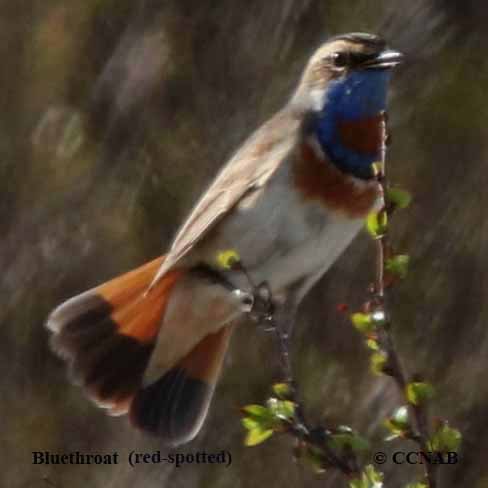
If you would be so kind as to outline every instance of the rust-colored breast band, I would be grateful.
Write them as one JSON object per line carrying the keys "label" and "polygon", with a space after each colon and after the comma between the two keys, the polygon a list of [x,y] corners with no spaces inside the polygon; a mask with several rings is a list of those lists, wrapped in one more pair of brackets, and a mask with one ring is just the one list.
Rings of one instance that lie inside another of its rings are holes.
{"label": "rust-colored breast band", "polygon": [[319,157],[311,146],[306,142],[298,149],[293,162],[293,178],[294,184],[305,200],[314,200],[320,202],[329,210],[337,211],[350,218],[364,218],[371,210],[380,194],[380,188],[376,182],[357,181],[352,177],[343,173],[336,168],[325,158]]}

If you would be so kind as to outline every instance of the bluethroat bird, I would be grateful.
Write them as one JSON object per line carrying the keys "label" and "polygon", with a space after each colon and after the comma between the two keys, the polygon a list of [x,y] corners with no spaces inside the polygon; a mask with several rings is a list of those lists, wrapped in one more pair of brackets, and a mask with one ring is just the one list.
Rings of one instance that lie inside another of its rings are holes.
{"label": "bluethroat bird", "polygon": [[226,284],[231,283],[234,291],[249,289],[241,269],[222,269],[215,260],[220,251],[233,250],[244,265],[249,279],[255,283],[266,283],[272,296],[282,305],[283,320],[290,320],[305,294],[336,260],[359,231],[366,215],[382,202],[381,191],[373,173],[373,163],[379,159],[383,143],[383,127],[388,85],[393,67],[401,62],[403,55],[388,48],[381,37],[362,33],[352,33],[331,38],[313,54],[294,93],[287,104],[249,137],[224,167],[198,202],[178,232],[167,254],[66,301],[53,311],[47,321],[55,351],[68,362],[73,379],[84,387],[90,398],[113,415],[128,414],[134,425],[162,437],[167,444],[175,446],[191,440],[199,431],[205,419],[234,326],[246,320],[250,294],[232,292]]}

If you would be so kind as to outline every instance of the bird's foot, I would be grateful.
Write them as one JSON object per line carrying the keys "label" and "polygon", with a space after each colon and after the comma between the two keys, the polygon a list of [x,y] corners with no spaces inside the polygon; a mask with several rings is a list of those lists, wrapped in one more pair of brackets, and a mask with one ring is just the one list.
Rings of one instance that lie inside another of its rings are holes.
{"label": "bird's foot", "polygon": [[253,303],[249,313],[249,315],[254,322],[265,331],[271,331],[275,330],[276,326],[274,322],[275,305],[273,301],[271,290],[267,282],[262,282],[262,283],[254,287],[252,291]]}

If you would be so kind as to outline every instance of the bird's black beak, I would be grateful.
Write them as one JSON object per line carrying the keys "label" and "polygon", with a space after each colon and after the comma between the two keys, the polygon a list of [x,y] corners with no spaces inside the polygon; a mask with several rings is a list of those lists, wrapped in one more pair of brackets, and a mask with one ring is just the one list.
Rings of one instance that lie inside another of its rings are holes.
{"label": "bird's black beak", "polygon": [[383,51],[361,64],[361,68],[370,69],[379,69],[392,68],[396,66],[402,62],[404,58],[403,54],[397,51],[388,49]]}

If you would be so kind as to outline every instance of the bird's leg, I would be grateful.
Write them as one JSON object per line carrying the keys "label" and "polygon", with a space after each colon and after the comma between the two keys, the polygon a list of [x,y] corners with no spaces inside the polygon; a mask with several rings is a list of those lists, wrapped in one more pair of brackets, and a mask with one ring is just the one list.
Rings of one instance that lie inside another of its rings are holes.
{"label": "bird's leg", "polygon": [[236,261],[232,267],[233,271],[239,272],[243,275],[248,286],[248,290],[233,289],[233,293],[242,296],[242,308],[257,325],[266,331],[275,333],[278,341],[281,363],[284,375],[284,379],[295,392],[296,389],[293,377],[290,356],[290,334],[293,327],[296,311],[295,300],[289,300],[279,304],[274,300],[270,286],[266,281],[256,285],[245,267],[241,261]]}
{"label": "bird's leg", "polygon": [[[252,298],[252,303],[246,303],[247,311],[252,321],[265,331],[275,333],[278,341],[281,362],[284,375],[284,380],[294,388],[294,382],[292,372],[289,349],[290,349],[290,333],[292,328],[295,314],[291,312],[290,307],[285,304],[278,307],[273,297],[269,284],[265,281],[256,286],[244,267],[239,262],[239,267],[233,267],[243,273],[250,288],[250,292],[242,292],[236,289],[235,293],[249,293]],[[294,312],[296,307],[292,307]]]}
{"label": "bird's leg", "polygon": [[286,381],[294,391],[296,387],[293,375],[290,356],[291,342],[291,333],[294,324],[296,308],[291,301],[287,301],[277,308],[273,318],[273,324],[278,343],[283,373]]}
{"label": "bird's leg", "polygon": [[240,261],[234,265],[233,269],[241,272],[244,276],[249,286],[252,302],[248,312],[251,319],[266,332],[275,332],[277,338],[280,351],[280,357],[285,380],[293,388],[295,388],[292,372],[290,357],[290,333],[292,329],[296,310],[293,301],[290,301],[291,306],[287,303],[281,303],[279,307],[273,297],[269,284],[265,281],[256,286],[243,264]]}
{"label": "bird's leg", "polygon": [[265,281],[255,287],[249,279],[249,281],[252,286],[252,295],[254,298],[254,302],[249,314],[253,321],[265,331],[275,333],[279,347],[280,359],[284,377],[284,381],[287,382],[294,391],[297,389],[294,382],[290,357],[290,333],[293,327],[295,317],[296,307],[292,301],[281,303],[274,299],[269,284]]}
{"label": "bird's leg", "polygon": [[[298,388],[293,373],[290,356],[290,337],[294,324],[298,307],[296,297],[291,296],[286,300],[274,300],[269,284],[265,281],[256,286],[240,261],[233,269],[242,272],[249,286],[250,292],[234,291],[246,294],[248,300],[246,305],[249,315],[255,323],[262,327],[265,331],[274,332],[278,343],[281,366],[283,374],[283,381],[287,383],[290,389],[290,400],[295,403],[295,430],[300,437],[310,434],[306,422],[302,405],[299,399]],[[252,297],[251,302],[248,297]]]}

